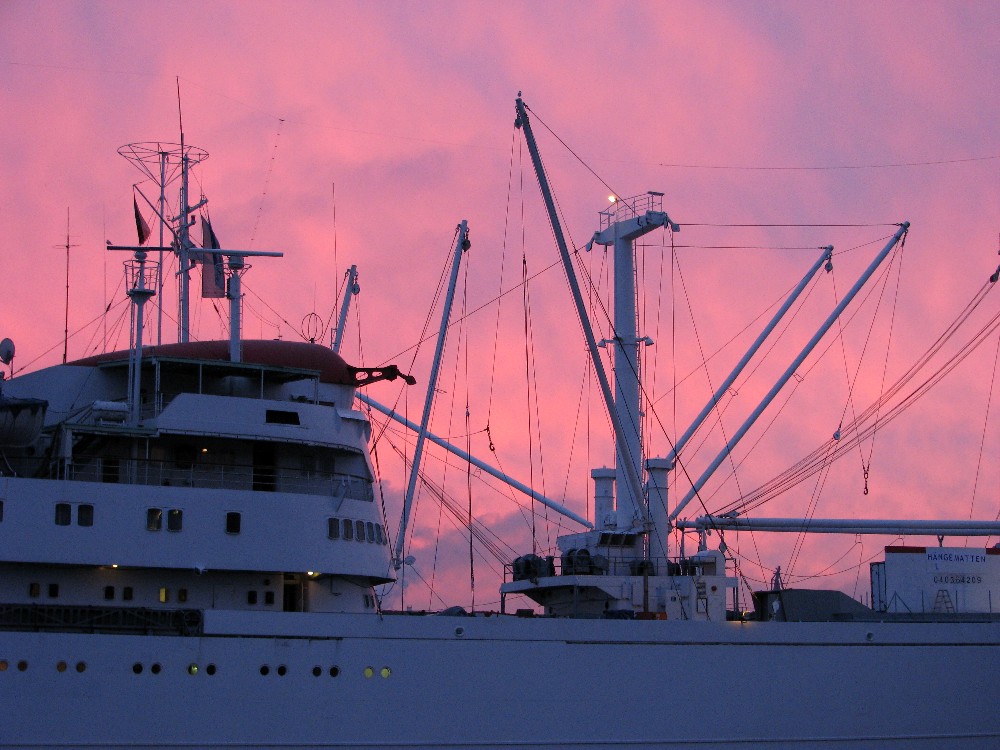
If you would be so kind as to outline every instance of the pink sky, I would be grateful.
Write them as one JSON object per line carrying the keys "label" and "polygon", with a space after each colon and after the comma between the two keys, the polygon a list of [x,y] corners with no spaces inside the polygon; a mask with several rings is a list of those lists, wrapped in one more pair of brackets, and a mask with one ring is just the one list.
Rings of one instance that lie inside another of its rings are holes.
{"label": "pink sky", "polygon": [[[910,220],[885,382],[893,382],[996,269],[1000,218],[1000,13],[994,3],[760,3],[598,2],[328,3],[10,2],[0,3],[0,143],[0,223],[5,241],[0,333],[18,343],[17,367],[36,369],[61,359],[67,207],[71,244],[70,358],[127,345],[127,333],[114,340],[118,312],[94,325],[108,301],[120,301],[121,256],[103,252],[105,241],[133,242],[132,185],[143,177],[115,151],[127,142],[178,140],[176,77],[180,78],[186,139],[212,155],[197,173],[223,246],[285,251],[285,259],[258,261],[247,276],[246,337],[297,339],[304,315],[329,316],[346,266],[359,265],[362,290],[343,353],[354,364],[409,363],[457,222],[469,220],[467,309],[488,301],[520,280],[522,251],[533,274],[557,259],[525,148],[513,125],[516,92],[608,184],[625,195],[662,190],[665,208],[680,225],[711,223],[883,224]],[[656,415],[673,440],[709,396],[687,308],[690,300],[704,353],[713,353],[799,279],[817,252],[705,249],[719,244],[853,248],[891,233],[892,227],[785,229],[685,227],[674,239],[684,288],[670,269],[670,238],[655,232],[642,250],[644,329],[658,344],[645,354]],[[1000,479],[994,462],[978,460],[1000,451],[1000,435],[986,413],[997,340],[994,336],[939,388],[876,438],[866,496],[860,467],[872,443],[835,465],[818,503],[816,517],[996,517],[1000,511]],[[467,392],[474,453],[487,454],[486,420],[505,470],[543,487],[537,437],[532,472],[527,446],[522,296],[518,289],[501,306],[496,364],[497,307],[489,306],[452,333],[433,430],[463,436]],[[613,462],[596,389],[589,419],[576,413],[585,355],[561,272],[553,268],[530,285],[544,491],[581,513],[589,509],[589,467]],[[844,412],[855,371],[854,408],[860,411],[879,394],[896,266],[872,327],[879,288],[844,335],[817,364],[737,474],[745,492],[828,439]],[[534,120],[570,236],[579,247],[594,231],[608,190]],[[780,371],[851,282],[881,242],[839,256],[778,350],[772,370]],[[794,573],[848,569],[844,575],[810,582],[867,590],[867,561],[887,539],[824,538],[809,544]],[[467,544],[446,519],[442,524],[436,588],[444,600],[469,604]],[[475,512],[520,553],[531,550],[530,530],[520,511],[491,491],[476,490]],[[788,561],[794,538],[757,539],[763,573],[752,540],[735,538],[751,580]],[[422,577],[434,573],[437,506],[425,495],[418,510],[412,550]],[[412,368],[421,383],[400,396],[395,384],[373,385],[370,395],[419,415],[432,343],[426,343]],[[759,378],[743,385],[723,420],[730,435],[769,384]],[[390,526],[396,527],[403,470],[381,444]],[[761,510],[762,515],[801,515],[815,483],[807,482]],[[224,334],[211,302],[196,303],[192,333],[203,340]],[[719,383],[756,333],[756,327],[709,363],[712,382]],[[497,566],[477,563],[476,604],[496,602]],[[707,492],[710,510],[734,500],[740,491],[732,480]],[[540,549],[553,545],[556,527],[541,520],[535,525]],[[464,466],[451,466],[452,493],[464,506]],[[713,453],[708,446],[686,458],[697,476]],[[670,449],[661,431],[648,430],[653,454]],[[594,277],[607,281],[601,253],[587,258]],[[406,603],[440,605],[417,585]],[[995,314],[991,295],[979,319]],[[670,383],[694,371],[675,393]]]}

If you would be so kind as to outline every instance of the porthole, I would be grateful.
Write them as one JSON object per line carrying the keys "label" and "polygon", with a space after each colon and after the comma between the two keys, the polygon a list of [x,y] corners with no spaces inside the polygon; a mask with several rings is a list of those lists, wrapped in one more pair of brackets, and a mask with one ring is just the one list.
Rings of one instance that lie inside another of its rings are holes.
{"label": "porthole", "polygon": [[260,673],[262,676],[266,676],[269,674],[270,670],[268,666],[263,664],[260,668]]}
{"label": "porthole", "polygon": [[335,666],[331,666],[329,670],[329,673],[331,677],[338,677],[340,673],[339,667]]}
{"label": "porthole", "polygon": [[217,670],[215,664],[211,663],[206,666],[206,673],[210,676],[215,675]]}
{"label": "porthole", "polygon": [[380,674],[382,678],[386,678],[386,679],[390,676],[391,672],[390,668],[386,667],[384,667],[380,670]]}
{"label": "porthole", "polygon": [[188,666],[187,670],[188,674],[193,676],[198,674],[199,668],[197,664],[193,663]]}
{"label": "porthole", "polygon": [[4,672],[7,671],[8,667],[9,666],[7,661],[5,660],[0,660],[0,672]]}
{"label": "porthole", "polygon": [[374,669],[369,666],[365,668],[363,673],[366,678],[370,678],[374,676]]}
{"label": "porthole", "polygon": [[312,671],[312,673],[315,677],[319,677],[322,673],[322,671],[321,667],[317,666],[315,666]]}
{"label": "porthole", "polygon": [[143,665],[137,662],[133,664],[132,669],[133,673],[137,675],[143,673]]}
{"label": "porthole", "polygon": [[81,661],[82,662],[77,662],[76,666],[75,668],[78,673],[82,673],[86,671],[87,665],[86,667],[86,663]]}
{"label": "porthole", "polygon": [[65,672],[67,669],[67,663],[64,661],[59,661],[56,666],[57,671],[61,673]]}
{"label": "porthole", "polygon": [[17,667],[18,671],[23,672],[27,670],[28,666],[28,662],[23,660],[22,660],[17,663]]}
{"label": "porthole", "polygon": [[159,674],[161,671],[161,665],[158,663],[153,663],[150,669],[153,674]]}
{"label": "porthole", "polygon": [[287,669],[285,665],[279,665],[277,668],[277,672],[279,676],[283,676],[287,673]]}

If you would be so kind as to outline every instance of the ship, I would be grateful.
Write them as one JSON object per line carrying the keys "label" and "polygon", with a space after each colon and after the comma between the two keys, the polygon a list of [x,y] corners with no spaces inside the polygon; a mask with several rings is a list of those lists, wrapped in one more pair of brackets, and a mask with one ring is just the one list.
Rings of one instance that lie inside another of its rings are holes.
{"label": "ship", "polygon": [[[635,240],[658,227],[680,228],[655,192],[613,202],[590,242],[615,253],[613,377],[604,370],[523,100],[517,97],[515,118],[528,146],[615,436],[615,466],[593,469],[593,518],[582,517],[431,433],[427,423],[437,375],[432,369],[421,423],[410,422],[366,393],[367,385],[384,380],[414,380],[395,366],[360,369],[338,354],[352,278],[333,344],[242,338],[240,321],[241,281],[248,258],[277,254],[220,248],[209,227],[199,248],[189,235],[199,208],[187,196],[187,175],[204,153],[184,144],[133,144],[125,154],[149,167],[176,166],[181,174],[180,211],[173,221],[153,202],[173,240],[168,244],[107,247],[123,254],[132,315],[130,346],[2,379],[0,387],[0,748],[733,748],[994,748],[999,746],[1000,619],[991,598],[1000,592],[1000,548],[945,546],[944,538],[997,535],[998,524],[978,521],[810,519],[810,532],[925,535],[929,545],[892,545],[872,568],[869,605],[839,591],[794,588],[776,578],[742,607],[724,532],[734,529],[801,530],[802,520],[683,513],[713,466],[676,502],[666,494],[687,441],[733,381],[727,380],[667,456],[643,457],[638,415],[641,401],[632,265]],[[555,554],[527,552],[508,562],[499,611],[389,611],[379,593],[408,565],[404,540],[423,449],[430,441],[571,518],[580,530],[560,536]],[[376,499],[376,472],[368,451],[376,411],[406,425],[417,435],[401,522],[393,529]],[[204,285],[224,280],[232,333],[226,341],[192,341],[186,311],[191,263],[201,263]],[[163,291],[157,252],[179,256],[182,306],[177,343],[144,344],[148,303]],[[827,248],[730,377],[750,361],[805,282],[832,262]],[[772,389],[777,394],[853,296],[853,289]],[[470,239],[464,221],[456,229],[450,291]],[[670,550],[668,530],[685,528],[698,539],[696,551]],[[901,221],[867,275],[905,238],[910,225]],[[770,401],[766,399],[716,459],[721,462]],[[505,599],[516,596],[535,604],[509,611]],[[14,345],[6,340],[0,352],[9,364]]]}

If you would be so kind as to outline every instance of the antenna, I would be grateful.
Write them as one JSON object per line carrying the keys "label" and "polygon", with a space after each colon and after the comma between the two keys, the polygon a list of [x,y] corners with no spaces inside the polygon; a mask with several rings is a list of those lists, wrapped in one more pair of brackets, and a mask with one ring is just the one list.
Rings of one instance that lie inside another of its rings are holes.
{"label": "antenna", "polygon": [[[65,306],[64,331],[64,346],[62,360],[63,365],[67,363],[68,338],[69,293],[70,265],[70,248],[79,246],[79,244],[70,244],[70,210],[67,206],[67,218],[66,239],[65,244],[52,246],[56,248],[65,248],[66,256]],[[4,360],[4,364],[9,364],[9,361]],[[11,349],[11,356],[13,356],[13,349]],[[9,343],[9,338],[4,340]]]}

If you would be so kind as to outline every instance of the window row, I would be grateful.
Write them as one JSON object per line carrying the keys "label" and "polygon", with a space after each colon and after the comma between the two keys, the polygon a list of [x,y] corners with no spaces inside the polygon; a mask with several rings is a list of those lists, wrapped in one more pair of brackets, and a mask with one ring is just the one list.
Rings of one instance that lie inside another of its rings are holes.
{"label": "window row", "polygon": [[77,525],[83,527],[89,527],[93,526],[94,520],[94,506],[91,504],[73,504],[61,502],[55,504],[55,524],[61,526],[68,526],[72,524],[73,509],[76,508]]}
{"label": "window row", "polygon": [[[392,674],[391,668],[384,666],[377,670],[371,666],[366,666],[362,672],[365,678],[373,678],[376,674],[387,680]],[[335,665],[325,669],[318,665],[311,668],[311,674],[315,677],[320,677],[325,673],[334,678],[339,677],[341,673],[340,667]],[[14,665],[19,672],[26,672],[29,667],[28,660],[20,660],[12,664],[5,659],[0,659],[0,672],[6,672]],[[148,670],[152,675],[159,675],[164,669],[158,661],[148,665]],[[147,667],[140,662],[135,662],[132,666],[132,672],[136,675],[142,675]],[[202,671],[198,663],[190,663],[186,668],[186,672],[193,676]],[[273,671],[279,676],[285,676],[289,671],[286,665],[280,663]],[[215,663],[210,663],[205,666],[204,671],[207,675],[215,675],[218,671]],[[62,660],[56,663],[56,670],[61,673],[69,670],[69,664]],[[265,664],[260,666],[259,670],[260,676],[268,676],[272,670],[270,665]],[[75,664],[75,671],[79,673],[85,672],[87,668],[87,663],[80,661]]]}
{"label": "window row", "polygon": [[381,524],[344,518],[330,517],[328,521],[328,538],[333,539],[355,540],[361,542],[375,543],[384,545],[388,544],[388,536]]}
{"label": "window row", "polygon": [[[172,595],[178,603],[186,603],[188,599],[188,592],[186,588],[179,588],[173,593],[169,587],[160,587],[158,591],[158,600],[161,604],[170,602]],[[30,582],[28,594],[30,598],[40,598],[43,586],[38,582]],[[134,591],[132,586],[122,586],[121,591],[121,601],[130,601],[134,600]],[[49,598],[59,598],[59,583],[48,583],[47,588],[47,594]],[[105,600],[114,600],[116,596],[116,586],[104,586],[103,592]]]}
{"label": "window row", "polygon": [[[247,605],[257,605],[259,602],[259,592],[256,590],[247,590]],[[263,602],[265,606],[271,606],[275,604],[275,592],[272,590],[265,590],[264,593]]]}
{"label": "window row", "polygon": [[147,508],[146,527],[148,531],[158,531],[162,530],[163,526],[164,514],[166,517],[166,529],[173,532],[180,531],[183,525],[183,509],[176,509]]}

